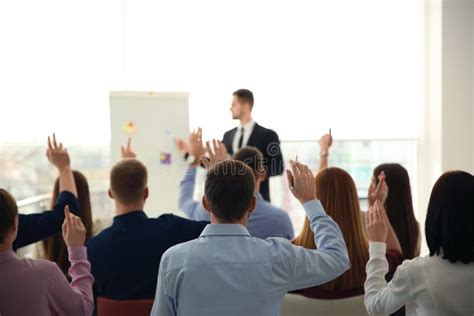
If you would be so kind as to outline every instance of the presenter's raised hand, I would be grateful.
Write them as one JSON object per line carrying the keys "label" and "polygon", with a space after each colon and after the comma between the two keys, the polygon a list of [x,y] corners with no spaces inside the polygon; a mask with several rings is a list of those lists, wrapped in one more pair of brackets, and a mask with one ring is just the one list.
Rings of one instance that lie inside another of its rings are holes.
{"label": "presenter's raised hand", "polygon": [[129,136],[126,147],[122,146],[121,147],[121,155],[122,159],[131,158],[136,158],[136,155],[133,150],[131,144],[131,139]]}
{"label": "presenter's raised hand", "polygon": [[306,165],[290,160],[290,164],[291,170],[287,170],[287,174],[290,190],[295,197],[295,198],[299,200],[302,204],[308,201],[316,199],[316,187],[314,178],[313,174],[307,165]]}

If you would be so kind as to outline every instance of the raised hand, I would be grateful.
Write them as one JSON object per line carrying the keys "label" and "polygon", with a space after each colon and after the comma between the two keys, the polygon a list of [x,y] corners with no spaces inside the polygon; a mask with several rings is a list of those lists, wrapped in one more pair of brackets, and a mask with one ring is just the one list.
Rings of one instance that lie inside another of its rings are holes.
{"label": "raised hand", "polygon": [[374,242],[386,242],[389,229],[389,222],[384,208],[379,200],[376,200],[373,206],[370,206],[368,211],[366,215],[366,219],[367,233],[369,241]]}
{"label": "raised hand", "polygon": [[294,161],[290,159],[290,163],[291,171],[287,169],[287,174],[289,185],[290,190],[295,197],[295,198],[299,200],[302,204],[308,201],[316,199],[316,189],[315,180],[313,174],[310,170],[308,166]]}
{"label": "raised hand", "polygon": [[387,184],[386,184],[384,171],[383,173],[383,171],[378,175],[378,180],[379,180],[377,185],[372,181],[369,187],[368,195],[368,199],[369,205],[370,206],[374,205],[375,201],[378,200],[384,205],[387,198],[389,189]]}
{"label": "raised hand", "polygon": [[228,154],[225,145],[220,141],[214,139],[211,141],[206,142],[206,147],[207,157],[202,157],[202,162],[207,170],[219,162],[221,162],[228,159]]}
{"label": "raised hand", "polygon": [[48,135],[46,155],[49,161],[60,171],[64,171],[70,169],[71,165],[70,158],[68,153],[66,149],[64,148],[62,143],[57,144],[56,138],[54,133],[52,141]]}
{"label": "raised hand", "polygon": [[199,159],[206,154],[206,150],[203,145],[202,138],[202,129],[198,127],[198,130],[191,133],[190,133],[188,141],[188,150],[189,154],[193,156],[197,159]]}
{"label": "raised hand", "polygon": [[174,141],[177,148],[180,153],[184,155],[185,154],[187,153],[189,149],[188,150],[188,145],[185,140],[179,138],[175,138]]}
{"label": "raised hand", "polygon": [[333,141],[333,139],[331,133],[331,131],[329,134],[325,134],[320,138],[319,143],[321,154],[328,154],[330,146],[331,148]]}
{"label": "raised hand", "polygon": [[121,147],[121,153],[122,159],[131,158],[136,158],[136,155],[132,149],[131,144],[131,139],[129,136],[126,147],[122,146]]}
{"label": "raised hand", "polygon": [[71,213],[70,214],[69,206],[65,206],[64,212],[65,218],[62,226],[62,230],[63,238],[67,246],[70,247],[84,246],[85,241],[86,237],[86,230],[80,218]]}

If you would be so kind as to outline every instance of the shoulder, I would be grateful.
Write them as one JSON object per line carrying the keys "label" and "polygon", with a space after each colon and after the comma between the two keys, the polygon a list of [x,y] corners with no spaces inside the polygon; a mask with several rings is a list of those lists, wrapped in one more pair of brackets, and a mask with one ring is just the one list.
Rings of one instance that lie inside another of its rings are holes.
{"label": "shoulder", "polygon": [[230,136],[231,134],[236,132],[237,128],[238,127],[234,127],[234,128],[229,130],[224,133],[224,138]]}
{"label": "shoulder", "polygon": [[287,212],[280,208],[275,206],[270,203],[266,201],[265,202],[265,206],[267,210],[270,214],[269,217],[280,223],[286,224],[291,223],[291,221],[289,216]]}
{"label": "shoulder", "polygon": [[96,235],[91,237],[87,242],[87,248],[89,249],[112,240],[111,234],[113,233],[114,229],[113,225],[111,226],[106,228],[101,231]]}
{"label": "shoulder", "polygon": [[273,130],[262,126],[256,123],[254,127],[254,130],[259,131],[257,132],[268,137],[278,138],[278,134]]}
{"label": "shoulder", "polygon": [[30,268],[35,270],[35,273],[39,274],[43,273],[48,274],[55,272],[56,269],[58,269],[56,263],[50,261],[45,259],[23,259],[19,261],[24,265],[29,267]]}
{"label": "shoulder", "polygon": [[169,224],[172,225],[186,225],[190,226],[203,227],[207,225],[207,223],[198,221],[191,220],[186,218],[169,213],[165,213],[167,214],[160,215],[158,218],[154,219],[156,221]]}
{"label": "shoulder", "polygon": [[161,261],[161,268],[163,269],[163,273],[178,269],[184,266],[190,253],[193,253],[192,249],[193,249],[199,240],[192,240],[185,242],[181,243],[167,249],[162,256]]}

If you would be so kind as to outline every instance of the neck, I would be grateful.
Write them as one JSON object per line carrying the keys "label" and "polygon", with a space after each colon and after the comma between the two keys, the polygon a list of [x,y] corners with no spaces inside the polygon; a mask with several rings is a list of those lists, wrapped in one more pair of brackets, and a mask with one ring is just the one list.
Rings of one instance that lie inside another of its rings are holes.
{"label": "neck", "polygon": [[240,224],[246,227],[247,227],[248,221],[248,217],[246,216],[239,220],[231,221],[224,220],[217,217],[211,212],[210,214],[211,224]]}
{"label": "neck", "polygon": [[249,114],[247,115],[242,115],[242,117],[240,119],[240,123],[241,125],[245,125],[246,124],[252,120],[252,116]]}
{"label": "neck", "polygon": [[4,241],[6,242],[0,243],[0,252],[8,251],[12,251],[13,250],[13,246],[12,244],[14,243],[10,242]]}
{"label": "neck", "polygon": [[144,204],[143,202],[132,204],[125,204],[117,203],[116,201],[116,215],[122,215],[135,211],[144,209]]}

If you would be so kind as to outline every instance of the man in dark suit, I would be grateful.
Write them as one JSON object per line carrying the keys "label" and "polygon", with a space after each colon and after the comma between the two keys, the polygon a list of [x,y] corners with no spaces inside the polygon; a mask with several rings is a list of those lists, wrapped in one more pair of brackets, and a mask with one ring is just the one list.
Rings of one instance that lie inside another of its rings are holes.
{"label": "man in dark suit", "polygon": [[232,105],[230,109],[232,113],[233,119],[240,120],[240,125],[228,131],[224,134],[223,141],[228,152],[231,156],[241,148],[247,146],[257,147],[262,152],[267,175],[266,179],[261,183],[260,192],[265,200],[270,201],[269,181],[269,177],[283,174],[284,166],[283,159],[278,135],[275,131],[268,129],[257,124],[253,119],[251,115],[254,103],[253,93],[249,90],[245,89],[239,89],[233,93]]}

